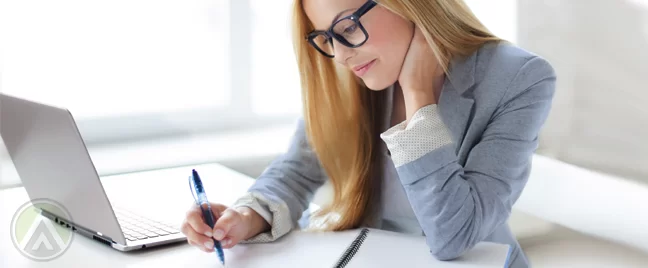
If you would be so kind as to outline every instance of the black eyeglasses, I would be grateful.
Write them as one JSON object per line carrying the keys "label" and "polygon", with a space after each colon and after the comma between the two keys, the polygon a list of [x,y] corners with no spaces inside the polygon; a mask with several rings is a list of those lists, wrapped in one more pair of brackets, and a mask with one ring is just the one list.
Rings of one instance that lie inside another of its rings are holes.
{"label": "black eyeglasses", "polygon": [[314,31],[308,34],[307,41],[326,57],[333,58],[334,56],[333,38],[343,45],[352,48],[356,48],[363,45],[368,39],[368,33],[358,19],[378,4],[373,0],[369,0],[352,14],[340,19],[333,23],[327,31]]}

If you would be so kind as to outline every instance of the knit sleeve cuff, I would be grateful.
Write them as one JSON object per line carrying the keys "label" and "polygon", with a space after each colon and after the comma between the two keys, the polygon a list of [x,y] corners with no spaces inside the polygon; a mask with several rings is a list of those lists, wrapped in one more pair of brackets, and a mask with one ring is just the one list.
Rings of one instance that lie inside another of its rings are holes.
{"label": "knit sleeve cuff", "polygon": [[248,207],[256,212],[271,225],[271,230],[257,235],[246,240],[240,241],[241,244],[250,243],[258,243],[271,242],[288,233],[294,227],[290,219],[290,214],[286,203],[273,201],[267,198],[261,194],[256,192],[250,192],[237,200],[232,206],[232,208],[241,207]]}
{"label": "knit sleeve cuff", "polygon": [[421,108],[414,114],[408,123],[403,122],[394,126],[381,134],[381,138],[386,144],[391,154],[392,160],[397,168],[418,159],[423,156],[435,150],[453,142],[451,133],[442,120],[436,104],[432,104]]}

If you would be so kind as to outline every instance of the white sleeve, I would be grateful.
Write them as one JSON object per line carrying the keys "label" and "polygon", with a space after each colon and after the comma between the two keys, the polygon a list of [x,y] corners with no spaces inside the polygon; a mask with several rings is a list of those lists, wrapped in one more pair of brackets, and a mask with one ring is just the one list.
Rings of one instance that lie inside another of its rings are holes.
{"label": "white sleeve", "polygon": [[405,121],[394,126],[381,134],[381,138],[386,144],[391,154],[392,160],[397,168],[398,167],[413,161],[431,152],[436,149],[453,142],[451,134],[441,118],[436,103],[422,107],[415,113],[407,124]]}
{"label": "white sleeve", "polygon": [[254,192],[250,192],[237,200],[232,206],[232,208],[241,207],[248,207],[256,212],[270,224],[271,230],[267,232],[259,234],[249,239],[239,242],[243,244],[248,243],[256,243],[271,242],[286,234],[292,230],[293,225],[290,219],[290,215],[288,207],[285,203],[274,202],[269,200],[259,193]]}

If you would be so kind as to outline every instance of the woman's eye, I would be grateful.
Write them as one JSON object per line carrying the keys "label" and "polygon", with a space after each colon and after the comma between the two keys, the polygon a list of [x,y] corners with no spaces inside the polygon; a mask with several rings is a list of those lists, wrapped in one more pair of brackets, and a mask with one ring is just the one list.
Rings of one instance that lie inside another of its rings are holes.
{"label": "woman's eye", "polygon": [[343,33],[346,34],[351,34],[357,30],[357,25],[355,24],[352,25],[344,29]]}

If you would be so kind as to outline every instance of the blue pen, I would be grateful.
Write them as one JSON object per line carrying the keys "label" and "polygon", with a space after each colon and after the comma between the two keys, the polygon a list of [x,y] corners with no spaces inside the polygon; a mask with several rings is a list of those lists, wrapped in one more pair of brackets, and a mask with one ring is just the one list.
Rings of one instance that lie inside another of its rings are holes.
{"label": "blue pen", "polygon": [[[194,168],[192,171],[192,176],[189,177],[189,181],[192,194],[195,200],[197,205],[201,208],[206,223],[209,227],[213,229],[215,222],[215,218],[212,212],[211,207],[209,203],[201,180],[196,170]],[[213,238],[215,251],[219,257],[220,261],[223,265],[225,264],[224,253],[222,248],[220,242]],[[207,208],[203,207],[205,204]]]}

